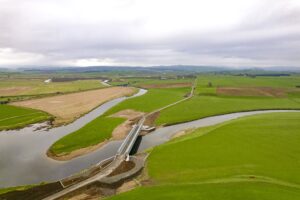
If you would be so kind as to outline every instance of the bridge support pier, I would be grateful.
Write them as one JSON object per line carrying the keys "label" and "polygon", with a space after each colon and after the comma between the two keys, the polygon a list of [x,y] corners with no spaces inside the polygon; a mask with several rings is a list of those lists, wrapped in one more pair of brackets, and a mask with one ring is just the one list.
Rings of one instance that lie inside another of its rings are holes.
{"label": "bridge support pier", "polygon": [[127,162],[130,161],[130,157],[128,153],[125,158],[126,163]]}

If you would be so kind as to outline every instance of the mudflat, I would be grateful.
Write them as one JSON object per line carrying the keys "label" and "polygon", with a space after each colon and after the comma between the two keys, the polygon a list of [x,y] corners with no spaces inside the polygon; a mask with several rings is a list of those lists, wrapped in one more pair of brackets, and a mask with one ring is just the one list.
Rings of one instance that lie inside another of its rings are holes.
{"label": "mudflat", "polygon": [[81,92],[56,96],[37,99],[25,101],[15,102],[11,104],[13,105],[25,107],[32,108],[44,111],[51,114],[51,115],[55,116],[54,125],[59,125],[69,123],[73,121],[98,106],[108,101],[119,97],[131,95],[136,91],[134,88],[126,87],[110,87],[112,88],[107,88],[95,90]]}

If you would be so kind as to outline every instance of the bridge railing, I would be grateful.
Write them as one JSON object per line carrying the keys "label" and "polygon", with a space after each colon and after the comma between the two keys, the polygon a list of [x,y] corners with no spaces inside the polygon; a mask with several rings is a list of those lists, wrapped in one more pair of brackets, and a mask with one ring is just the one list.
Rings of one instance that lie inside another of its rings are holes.
{"label": "bridge railing", "polygon": [[111,163],[115,158],[115,156],[111,156],[113,157],[110,157],[97,163],[98,164],[93,165],[88,168],[76,173],[69,176],[59,181],[61,184],[63,188],[65,188],[80,182],[87,179],[96,174],[109,167]]}
{"label": "bridge railing", "polygon": [[137,126],[137,129],[131,140],[128,142],[130,142],[127,147],[124,153],[126,155],[128,155],[130,152],[134,144],[135,143],[140,131],[142,128],[143,124],[145,120],[144,116],[139,122]]}
{"label": "bridge railing", "polygon": [[122,143],[117,152],[117,155],[119,155],[123,154],[124,150],[124,149],[126,146],[126,145],[130,139],[132,134],[134,134],[136,130],[136,127],[138,126],[135,125],[128,134],[125,139]]}

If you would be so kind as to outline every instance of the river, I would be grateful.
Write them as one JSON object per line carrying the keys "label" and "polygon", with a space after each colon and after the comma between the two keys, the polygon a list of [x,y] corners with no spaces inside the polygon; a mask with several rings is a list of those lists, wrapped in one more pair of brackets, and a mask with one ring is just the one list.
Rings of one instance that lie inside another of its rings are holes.
{"label": "river", "polygon": [[[82,170],[90,166],[115,154],[122,141],[111,141],[99,149],[86,155],[67,161],[57,161],[47,157],[46,153],[49,147],[57,140],[65,135],[77,130],[103,113],[112,107],[128,98],[123,97],[108,102],[104,104],[68,125],[50,129],[51,130],[40,130],[34,131],[35,127],[27,127],[19,130],[1,131],[0,134],[0,187],[6,187],[30,184],[36,184],[44,181],[49,182],[58,180]],[[169,140],[177,132],[190,128],[196,128],[218,124],[223,122],[241,117],[255,114],[275,112],[293,112],[295,111],[275,110],[268,111],[259,111],[243,112],[209,117],[190,122],[160,128],[149,134],[144,136],[140,145],[139,151],[161,144]],[[147,92],[141,89],[137,94],[129,98],[139,96]]]}

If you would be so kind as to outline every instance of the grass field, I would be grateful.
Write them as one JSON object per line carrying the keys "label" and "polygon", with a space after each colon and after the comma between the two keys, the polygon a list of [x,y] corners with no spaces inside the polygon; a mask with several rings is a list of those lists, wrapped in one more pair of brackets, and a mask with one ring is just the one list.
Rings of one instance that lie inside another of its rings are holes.
{"label": "grass field", "polygon": [[[196,96],[191,99],[174,106],[161,111],[159,118],[155,121],[157,125],[166,124],[174,124],[198,119],[210,116],[242,111],[246,111],[268,109],[300,109],[300,103],[299,98],[283,98],[261,97],[226,97],[210,96],[202,95],[200,96]],[[180,115],[177,113],[181,113]]]}
{"label": "grass field", "polygon": [[121,199],[132,200],[140,199],[147,200],[159,200],[163,199],[182,200],[188,199],[197,200],[264,200],[294,200],[299,199],[300,195],[300,190],[292,188],[286,187],[280,187],[276,185],[264,183],[230,183],[204,184],[200,184],[194,183],[190,185],[187,184],[183,185],[168,185],[162,186],[144,187],[136,189],[130,192],[120,194],[108,199],[113,200],[117,200]]}
{"label": "grass field", "polygon": [[113,197],[112,199],[206,199],[214,200],[215,199],[226,199],[230,200],[247,199],[263,199],[267,200],[282,199],[300,199],[300,174],[299,167],[300,151],[299,147],[300,135],[300,113],[274,113],[270,114],[264,114],[247,117],[235,120],[219,125],[199,129],[188,135],[173,140],[163,145],[154,148],[151,152],[148,161],[147,169],[154,186],[141,187],[129,192]]}
{"label": "grass field", "polygon": [[2,78],[0,81],[0,100],[3,101],[9,100],[12,101],[27,99],[29,99],[41,96],[52,94],[75,92],[87,90],[100,88],[104,87],[99,80],[81,80],[66,82],[58,82],[44,83],[45,79],[12,79]]}
{"label": "grass field", "polygon": [[105,115],[110,115],[119,111],[127,109],[132,109],[138,111],[146,112],[150,112],[156,109],[160,108],[169,104],[177,101],[184,98],[184,96],[190,92],[191,88],[189,87],[185,87],[183,88],[152,89],[149,89],[147,93],[144,95],[135,98],[129,99],[119,104],[108,111],[107,111]]}
{"label": "grass field", "polygon": [[68,92],[79,91],[98,88],[105,87],[101,84],[100,80],[81,80],[65,82],[56,82],[44,83],[44,79],[8,79],[1,79],[0,84],[0,86],[1,96],[24,95],[42,94],[45,93]]}
{"label": "grass field", "polygon": [[198,79],[198,88],[200,93],[203,87],[205,89],[210,81],[212,85],[212,87],[224,86],[225,87],[230,87],[234,86],[243,87],[247,86],[248,87],[266,87],[287,88],[294,88],[298,85],[300,84],[300,76],[298,75],[287,76],[281,77],[275,77],[269,76],[271,77],[263,76],[258,76],[254,78],[252,77],[239,76],[225,75],[199,75],[197,81]]}
{"label": "grass field", "polygon": [[26,108],[17,107],[9,105],[0,105],[0,130],[10,129],[21,128],[29,124],[30,124],[47,120],[51,119],[53,117],[48,114],[44,112],[37,110]]}
{"label": "grass field", "polygon": [[143,78],[130,78],[126,79],[122,78],[120,79],[114,80],[109,84],[115,85],[130,84],[128,85],[139,87],[143,87],[149,85],[165,85],[183,83],[191,83],[195,80],[190,78],[180,79],[175,78],[169,79],[165,79]]}
{"label": "grass field", "polygon": [[62,138],[53,144],[50,148],[50,152],[56,155],[65,154],[67,154],[75,150],[95,145],[105,140],[110,138],[112,132],[115,127],[122,123],[126,119],[119,118],[99,117],[94,120],[86,125],[82,128]]}
{"label": "grass field", "polygon": [[[242,111],[269,109],[300,109],[300,89],[295,87],[300,84],[300,76],[280,77],[255,77],[257,78],[234,76],[213,76],[207,75],[205,76],[199,76],[198,78],[195,96],[189,100],[176,105],[162,111],[159,117],[156,121],[156,125],[167,124],[173,124],[197,119],[210,116],[235,112]],[[242,93],[238,93],[239,91],[234,95],[217,94],[217,90],[221,87],[225,88],[230,87],[234,87],[244,91]]]}

